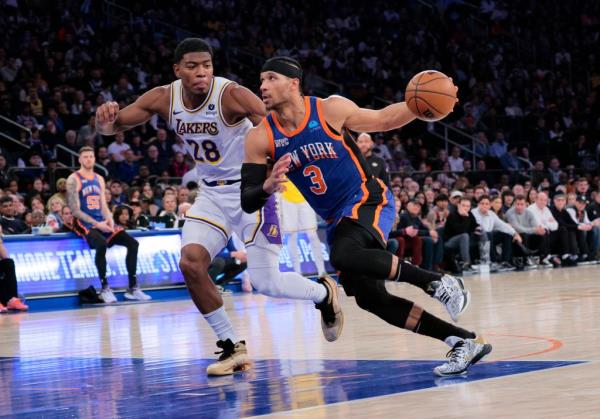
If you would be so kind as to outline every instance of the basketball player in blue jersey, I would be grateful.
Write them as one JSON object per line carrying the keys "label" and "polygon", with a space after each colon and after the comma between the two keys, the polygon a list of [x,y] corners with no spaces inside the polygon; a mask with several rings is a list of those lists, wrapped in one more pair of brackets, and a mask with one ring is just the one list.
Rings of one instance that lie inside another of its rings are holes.
{"label": "basketball player in blue jersey", "polygon": [[80,169],[70,175],[67,180],[67,200],[74,218],[73,231],[84,238],[92,249],[96,249],[95,262],[102,286],[100,297],[106,303],[113,303],[117,300],[108,284],[106,256],[107,247],[118,245],[127,247],[126,264],[129,280],[129,287],[124,295],[126,299],[137,300],[151,300],[150,296],[146,294],[138,287],[136,274],[137,266],[138,243],[134,238],[127,234],[123,228],[114,225],[113,217],[104,199],[105,185],[104,178],[94,172],[95,157],[93,148],[85,146],[80,149],[79,156]]}
{"label": "basketball player in blue jersey", "polygon": [[[473,333],[437,318],[412,302],[387,293],[384,280],[405,282],[415,285],[444,304],[454,321],[465,309],[470,298],[461,279],[429,272],[402,261],[385,250],[388,233],[394,219],[394,198],[384,183],[373,177],[356,144],[340,135],[343,129],[365,132],[378,132],[400,128],[416,118],[404,103],[396,103],[380,110],[363,109],[339,95],[323,99],[303,96],[301,91],[302,69],[296,60],[286,57],[276,57],[267,61],[261,71],[261,95],[269,114],[262,123],[249,131],[246,140],[246,156],[242,171],[242,208],[248,212],[257,211],[289,177],[316,212],[329,223],[328,239],[331,245],[331,262],[340,272],[340,280],[348,296],[354,296],[359,307],[378,316],[390,324],[443,341],[451,347],[448,362],[433,369],[440,376],[464,374],[469,367],[491,351],[491,346]],[[267,158],[276,161],[269,175],[267,168]]]}
{"label": "basketball player in blue jersey", "polygon": [[248,270],[254,288],[265,295],[313,301],[321,313],[322,327],[326,340],[336,340],[342,330],[343,319],[337,296],[337,287],[334,280],[326,276],[314,282],[296,273],[279,271],[279,255],[281,247],[281,237],[273,199],[253,214],[246,214],[241,210],[240,199],[241,166],[243,161],[245,135],[252,126],[259,123],[266,114],[265,106],[259,98],[247,89],[222,77],[213,76],[212,49],[205,41],[195,38],[189,38],[182,41],[175,50],[173,67],[177,80],[168,85],[157,87],[143,94],[132,104],[120,110],[116,102],[106,103],[99,107],[96,114],[97,130],[105,136],[145,123],[154,115],[160,115],[185,142],[188,152],[196,160],[196,171],[201,189],[195,202],[187,212],[182,232],[182,245],[180,267],[193,300],[219,339],[216,345],[223,350],[218,360],[207,368],[208,375],[225,375],[251,368],[245,341],[238,339],[223,305],[223,300],[208,273],[211,260],[225,247],[233,232],[243,240],[247,250]]}

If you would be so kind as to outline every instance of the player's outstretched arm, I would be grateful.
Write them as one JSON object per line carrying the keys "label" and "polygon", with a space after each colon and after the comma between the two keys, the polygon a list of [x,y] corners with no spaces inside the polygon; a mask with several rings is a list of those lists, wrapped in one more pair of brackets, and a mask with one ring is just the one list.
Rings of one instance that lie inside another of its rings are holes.
{"label": "player's outstretched arm", "polygon": [[378,132],[387,131],[399,128],[413,121],[416,117],[409,109],[405,102],[395,103],[379,110],[361,108],[350,100],[340,96],[331,96],[323,101],[323,110],[325,118],[331,125],[339,131],[343,128],[347,128],[354,131],[365,132]]}
{"label": "player's outstretched arm", "polygon": [[127,130],[148,121],[155,114],[160,114],[164,117],[168,117],[161,107],[169,107],[169,86],[159,86],[145,93],[141,96],[133,103],[120,110],[118,102],[107,102],[98,107],[96,113],[96,127],[99,133],[103,135],[112,135],[118,132]]}
{"label": "player's outstretched arm", "polygon": [[289,155],[283,157],[276,162],[269,176],[268,174],[267,158],[271,153],[271,147],[265,126],[261,124],[249,130],[245,140],[245,159],[241,171],[242,178],[241,189],[241,206],[244,212],[252,213],[260,209],[266,202],[271,195],[282,188],[283,183],[287,180],[285,174],[288,172],[291,159]]}
{"label": "player's outstretched arm", "polygon": [[249,118],[254,126],[258,126],[267,113],[265,106],[261,99],[248,89],[236,83],[230,83],[224,92],[222,101],[223,111],[227,122],[231,124],[238,122],[241,118]]}

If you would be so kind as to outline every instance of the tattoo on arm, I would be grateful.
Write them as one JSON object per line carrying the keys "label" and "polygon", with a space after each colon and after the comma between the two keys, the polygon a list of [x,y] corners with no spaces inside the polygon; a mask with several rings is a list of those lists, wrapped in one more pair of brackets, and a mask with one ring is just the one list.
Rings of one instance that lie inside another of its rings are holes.
{"label": "tattoo on arm", "polygon": [[87,214],[81,210],[80,205],[78,193],[78,185],[77,180],[73,177],[69,177],[67,181],[67,199],[68,205],[71,210],[73,217],[74,217],[80,220],[94,225],[97,221]]}

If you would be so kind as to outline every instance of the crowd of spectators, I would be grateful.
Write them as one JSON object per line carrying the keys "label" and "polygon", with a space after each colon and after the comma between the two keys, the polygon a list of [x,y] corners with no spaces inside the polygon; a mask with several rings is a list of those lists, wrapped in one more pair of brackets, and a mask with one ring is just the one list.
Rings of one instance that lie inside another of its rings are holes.
{"label": "crowd of spectators", "polygon": [[[0,113],[26,127],[29,131],[2,126],[2,130],[22,142],[26,150],[3,140],[0,146],[0,201],[4,234],[31,232],[44,225],[55,231],[67,230],[71,214],[65,204],[65,183],[59,167],[72,165],[71,152],[87,144],[96,150],[97,162],[107,170],[107,199],[120,225],[146,228],[159,217],[167,217],[166,223],[174,226],[196,193],[191,161],[181,140],[157,117],[129,132],[106,138],[95,131],[95,108],[106,101],[116,101],[123,107],[150,88],[172,82],[172,52],[180,37],[199,32],[214,48],[216,73],[256,89],[260,58],[287,54],[299,58],[305,68],[304,89],[307,94],[342,93],[363,106],[380,107],[403,98],[404,85],[416,72],[432,67],[450,75],[459,87],[460,102],[446,122],[472,136],[473,141],[447,150],[443,142],[429,135],[427,124],[418,122],[391,133],[374,133],[373,153],[381,158],[391,174],[390,184],[401,210],[395,234],[399,254],[412,253],[412,258],[429,269],[444,263],[444,254],[455,252],[466,270],[481,256],[472,249],[489,249],[491,260],[505,267],[514,263],[513,256],[534,247],[571,261],[593,257],[598,248],[597,229],[579,226],[597,223],[598,212],[593,208],[600,185],[598,158],[600,154],[600,70],[596,46],[600,37],[600,5],[593,2],[520,2],[510,5],[492,0],[477,2],[416,2],[374,1],[369,3],[266,0],[257,4],[243,0],[217,1],[208,0],[132,3],[132,14],[114,15],[99,2],[64,0],[59,7],[46,7],[44,2],[2,2],[0,17]],[[540,228],[558,233],[567,249],[548,249]],[[561,195],[566,194],[566,210],[561,209]]]}

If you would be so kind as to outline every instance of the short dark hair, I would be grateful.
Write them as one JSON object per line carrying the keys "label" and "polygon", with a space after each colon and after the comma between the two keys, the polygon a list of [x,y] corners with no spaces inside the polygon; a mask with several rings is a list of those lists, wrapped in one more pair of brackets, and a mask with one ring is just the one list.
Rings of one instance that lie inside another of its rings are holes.
{"label": "short dark hair", "polygon": [[12,198],[9,196],[4,196],[0,198],[0,205],[2,205],[6,203],[7,202],[13,202]]}
{"label": "short dark hair", "polygon": [[489,195],[485,194],[481,196],[477,202],[478,203],[479,203],[484,200],[485,200],[491,201],[491,199]]}
{"label": "short dark hair", "polygon": [[212,59],[213,55],[213,51],[211,46],[207,42],[202,39],[198,38],[186,38],[177,45],[174,52],[174,63],[179,63],[183,58],[186,53],[195,52],[208,52]]}
{"label": "short dark hair", "polygon": [[523,195],[517,195],[514,200],[517,201],[522,201],[520,200],[526,201],[526,197]]}
{"label": "short dark hair", "polygon": [[82,154],[84,152],[90,152],[94,153],[94,148],[93,148],[89,146],[84,146],[79,149],[79,154]]}
{"label": "short dark hair", "polygon": [[434,203],[446,201],[449,201],[449,199],[447,195],[445,194],[440,194],[434,198]]}

